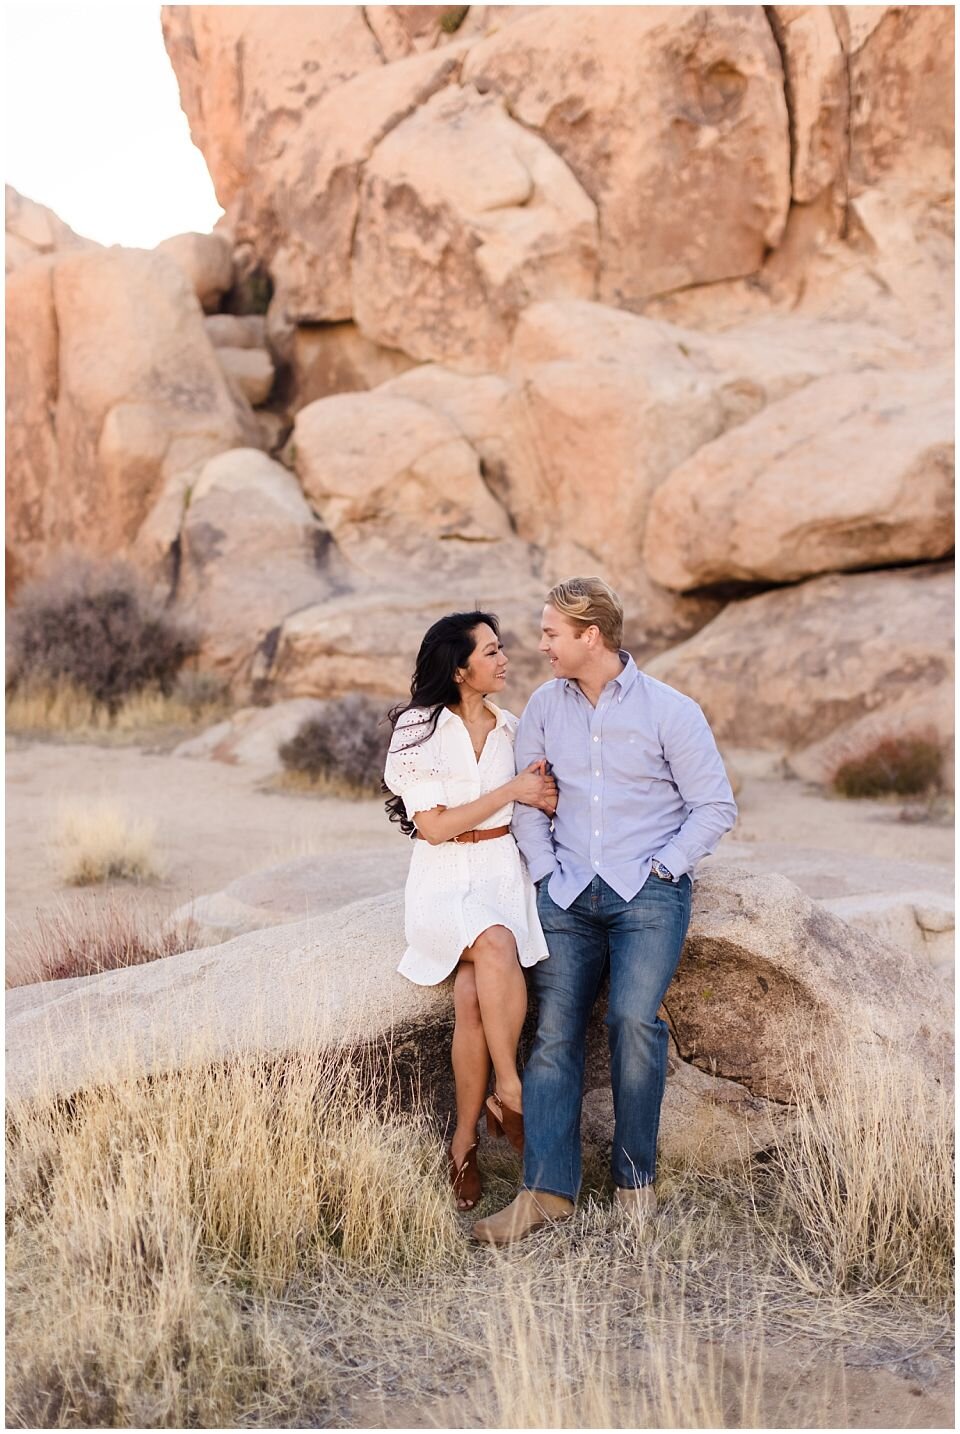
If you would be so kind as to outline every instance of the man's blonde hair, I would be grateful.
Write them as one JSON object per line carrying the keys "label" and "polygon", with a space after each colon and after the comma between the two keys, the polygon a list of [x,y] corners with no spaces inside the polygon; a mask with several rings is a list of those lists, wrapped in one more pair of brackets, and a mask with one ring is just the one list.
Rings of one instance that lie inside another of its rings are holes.
{"label": "man's blonde hair", "polygon": [[622,645],[623,615],[622,604],[616,592],[599,577],[575,577],[554,585],[545,600],[567,618],[586,627],[596,624],[606,646],[616,652]]}

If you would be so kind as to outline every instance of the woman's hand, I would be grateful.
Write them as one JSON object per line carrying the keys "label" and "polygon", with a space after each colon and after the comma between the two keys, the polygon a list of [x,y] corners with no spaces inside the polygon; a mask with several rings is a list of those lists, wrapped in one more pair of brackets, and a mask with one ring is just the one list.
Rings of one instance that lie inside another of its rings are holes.
{"label": "woman's hand", "polygon": [[512,800],[538,808],[552,817],[556,811],[558,792],[555,778],[546,771],[546,760],[538,759],[517,775],[510,784],[512,792]]}

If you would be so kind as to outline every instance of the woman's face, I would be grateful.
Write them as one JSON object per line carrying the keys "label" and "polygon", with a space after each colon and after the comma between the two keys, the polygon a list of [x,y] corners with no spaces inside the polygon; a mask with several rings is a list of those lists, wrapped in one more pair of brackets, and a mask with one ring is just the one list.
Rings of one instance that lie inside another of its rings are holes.
{"label": "woman's face", "polygon": [[508,659],[499,638],[489,625],[482,623],[473,632],[475,646],[466,667],[459,669],[456,675],[461,679],[460,685],[462,690],[472,690],[484,696],[502,690],[505,684]]}

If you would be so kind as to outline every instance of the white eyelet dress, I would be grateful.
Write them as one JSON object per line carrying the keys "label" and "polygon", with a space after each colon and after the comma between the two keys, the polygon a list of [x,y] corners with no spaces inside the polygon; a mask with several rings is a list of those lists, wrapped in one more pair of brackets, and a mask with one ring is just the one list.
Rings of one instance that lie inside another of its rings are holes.
{"label": "white eyelet dress", "polygon": [[[536,908],[536,893],[512,833],[495,839],[472,843],[414,841],[405,894],[405,934],[408,945],[397,971],[419,985],[436,985],[456,968],[461,954],[487,928],[498,925],[508,928],[515,937],[521,964],[527,968],[549,956]],[[387,787],[402,799],[408,816],[440,806],[451,808],[471,802],[509,781],[516,773],[513,747],[518,718],[488,702],[497,719],[478,761],[465,723],[447,708],[441,708],[434,733],[418,745],[412,745],[428,729],[431,713],[429,709],[412,709],[398,719],[383,775]],[[481,830],[510,824],[514,805],[509,802],[478,826]]]}

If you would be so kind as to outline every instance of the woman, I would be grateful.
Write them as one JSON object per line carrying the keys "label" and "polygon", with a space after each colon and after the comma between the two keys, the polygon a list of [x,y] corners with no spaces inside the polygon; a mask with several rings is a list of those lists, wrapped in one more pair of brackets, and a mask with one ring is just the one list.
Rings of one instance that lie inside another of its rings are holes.
{"label": "woman", "polygon": [[461,1210],[471,1209],[482,1194],[476,1154],[476,1130],[493,1064],[496,1089],[486,1102],[488,1130],[507,1135],[515,1149],[522,1150],[522,1096],[515,1057],[528,1002],[523,970],[549,955],[537,915],[535,892],[509,827],[515,800],[554,812],[556,787],[539,763],[516,775],[513,750],[517,718],[486,700],[504,688],[508,663],[495,615],[478,611],[451,614],[434,624],[423,638],[411,684],[411,701],[389,713],[394,730],[384,775],[388,814],[410,837],[418,837],[406,884],[405,929],[408,945],[398,971],[417,984],[437,984],[455,971],[453,1057],[458,1119],[449,1150],[450,1178]]}

